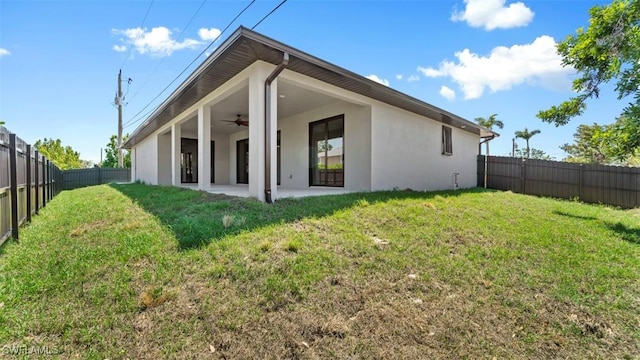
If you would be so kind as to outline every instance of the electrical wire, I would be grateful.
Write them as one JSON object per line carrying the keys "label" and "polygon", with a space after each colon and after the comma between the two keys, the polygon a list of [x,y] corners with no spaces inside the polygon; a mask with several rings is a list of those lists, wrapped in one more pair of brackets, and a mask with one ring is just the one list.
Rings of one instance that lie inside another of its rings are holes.
{"label": "electrical wire", "polygon": [[[228,29],[248,8],[254,4],[256,0],[252,0],[249,4],[232,19],[216,38],[212,40],[210,44],[195,57],[174,79],[161,91],[150,101],[135,115],[127,122],[127,127],[131,126],[144,118],[144,116],[138,118],[138,116],[146,109],[172,85],[176,81],[205,53],[218,39],[221,35],[225,33]],[[161,104],[160,104],[152,110],[156,110]]]}
{"label": "electrical wire", "polygon": [[125,58],[124,58],[122,63],[120,67],[121,70],[129,58],[129,56],[136,42],[143,31],[143,27],[148,15],[155,0],[151,0],[141,23],[138,29],[140,29],[137,34],[136,37],[130,47]]}
{"label": "electrical wire", "polygon": [[[170,47],[169,53],[172,52],[175,45],[177,43],[181,40],[182,36],[207,1],[208,0],[203,0],[200,5],[196,11],[185,26],[176,39],[172,44],[171,49]],[[150,74],[142,84],[136,91],[128,101],[132,101],[136,96],[144,87],[153,76],[164,61],[167,57],[163,57],[152,71]]]}
{"label": "electrical wire", "polygon": [[279,4],[266,15],[251,28],[252,30],[256,28],[261,23],[272,14],[286,2],[288,0],[284,0]]}

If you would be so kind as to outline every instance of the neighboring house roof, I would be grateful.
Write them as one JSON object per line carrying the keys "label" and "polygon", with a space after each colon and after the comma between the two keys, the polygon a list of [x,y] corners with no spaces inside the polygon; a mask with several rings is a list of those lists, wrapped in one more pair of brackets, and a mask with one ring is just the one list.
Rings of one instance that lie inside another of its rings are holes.
{"label": "neighboring house roof", "polygon": [[286,69],[311,77],[324,82],[444,123],[484,137],[496,136],[496,133],[456,115],[405,94],[284,44],[241,26],[225,41],[133,132],[123,147],[130,148],[152,133],[157,130],[256,61],[260,60],[276,65],[280,64],[284,51],[290,54],[290,60]]}
{"label": "neighboring house roof", "polygon": [[[328,157],[337,156],[342,156],[343,154],[343,152],[342,147],[335,147],[337,148],[333,148],[327,151],[326,154]],[[323,150],[322,152],[318,152],[318,157],[323,157],[325,156],[325,152]]]}

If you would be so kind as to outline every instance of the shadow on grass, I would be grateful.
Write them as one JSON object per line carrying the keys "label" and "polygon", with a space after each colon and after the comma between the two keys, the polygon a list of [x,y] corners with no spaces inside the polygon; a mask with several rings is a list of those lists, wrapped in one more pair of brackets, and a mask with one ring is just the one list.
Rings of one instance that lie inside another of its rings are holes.
{"label": "shadow on grass", "polygon": [[282,199],[273,204],[266,204],[253,199],[240,198],[169,186],[154,186],[139,184],[113,184],[109,185],[123,194],[158,219],[174,233],[181,249],[196,248],[227,236],[275,224],[292,222],[309,217],[323,217],[364,202],[372,203],[389,201],[396,199],[428,199],[437,196],[455,196],[465,193],[486,191],[482,189],[434,192],[396,191],[319,196],[295,199],[291,198]]}
{"label": "shadow on grass", "polygon": [[627,226],[619,222],[614,224],[607,224],[608,228],[620,235],[622,239],[633,244],[640,245],[640,229],[636,228],[635,229]]}
{"label": "shadow on grass", "polygon": [[[610,222],[602,221],[605,226],[612,231],[616,233],[624,240],[631,243],[635,244],[640,245],[640,228],[633,228],[619,222],[615,223]],[[559,215],[572,218],[593,221],[597,221],[601,219],[591,216],[577,215],[561,211],[555,210],[554,209],[553,213]]]}

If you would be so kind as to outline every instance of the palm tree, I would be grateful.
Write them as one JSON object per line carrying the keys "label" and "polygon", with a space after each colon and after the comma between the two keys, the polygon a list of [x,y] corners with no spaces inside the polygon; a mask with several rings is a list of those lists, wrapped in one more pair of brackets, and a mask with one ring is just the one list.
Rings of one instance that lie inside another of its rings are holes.
{"label": "palm tree", "polygon": [[524,131],[516,131],[515,133],[515,137],[524,139],[526,142],[526,146],[527,158],[531,157],[530,156],[530,151],[529,142],[530,138],[536,135],[541,133],[541,131],[537,129],[530,132],[529,132],[527,128],[525,128]]}
{"label": "palm tree", "polygon": [[[492,130],[493,126],[495,126],[501,129],[505,126],[504,125],[502,121],[497,119],[497,114],[492,114],[487,118],[479,117],[475,118],[475,120],[479,125],[484,127],[488,129],[488,130]],[[489,141],[485,141],[486,147],[486,154],[488,157],[489,153]]]}

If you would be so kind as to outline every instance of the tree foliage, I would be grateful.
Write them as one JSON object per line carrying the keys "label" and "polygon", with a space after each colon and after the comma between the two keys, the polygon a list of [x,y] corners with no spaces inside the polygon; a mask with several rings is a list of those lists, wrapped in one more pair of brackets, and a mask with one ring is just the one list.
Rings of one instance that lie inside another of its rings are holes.
{"label": "tree foliage", "polygon": [[[504,127],[504,123],[500,120],[497,119],[497,114],[493,113],[495,114],[490,115],[488,118],[480,117],[475,118],[475,120],[479,125],[484,127],[490,130],[492,130],[494,126],[495,126],[501,129]],[[488,157],[489,153],[489,141],[485,141],[486,149],[485,153]]]}
{"label": "tree foliage", "polygon": [[524,139],[526,142],[526,157],[530,159],[531,153],[529,143],[530,139],[534,136],[541,133],[541,131],[537,129],[535,130],[529,131],[527,127],[522,131],[516,131],[515,133],[515,137]]}
{"label": "tree foliage", "polygon": [[605,126],[594,123],[591,125],[579,125],[576,130],[573,136],[574,140],[572,144],[566,143],[559,147],[569,155],[563,161],[577,163],[600,163],[604,164],[610,162],[610,157],[605,152],[605,147],[603,146],[603,142],[600,136],[605,130]]}
{"label": "tree foliage", "polygon": [[[111,135],[109,142],[106,146],[105,153],[105,159],[100,166],[104,167],[109,168],[114,168],[118,167],[117,135]],[[129,150],[123,148],[123,168],[131,168],[131,155]],[[129,134],[125,134],[123,137],[122,143],[126,142],[129,137]]]}
{"label": "tree foliage", "polygon": [[568,162],[583,163],[616,164],[614,165],[633,165],[638,163],[638,155],[640,155],[640,149],[630,149],[626,147],[629,143],[637,140],[628,141],[627,136],[640,136],[640,128],[636,127],[633,132],[622,132],[619,128],[627,128],[635,126],[634,124],[629,124],[627,118],[623,116],[618,118],[614,124],[606,125],[601,125],[594,123],[591,125],[579,125],[574,136],[574,142],[571,144],[565,144],[559,147],[569,155],[564,160]]}
{"label": "tree foliage", "polygon": [[45,138],[42,140],[37,140],[34,146],[38,151],[41,154],[45,156],[57,166],[60,170],[83,168],[79,152],[75,151],[69,146],[63,146],[60,139],[49,139]]}
{"label": "tree foliage", "polygon": [[547,154],[542,150],[539,149],[531,148],[528,154],[526,149],[516,149],[515,154],[516,157],[533,159],[544,160],[556,160],[555,158]]}
{"label": "tree foliage", "polygon": [[590,9],[590,23],[587,29],[579,28],[575,34],[569,36],[557,46],[563,65],[573,67],[581,76],[573,81],[573,89],[577,95],[549,109],[540,111],[537,115],[542,120],[559,126],[567,124],[572,118],[583,114],[588,99],[599,97],[601,86],[612,81],[616,81],[615,89],[619,100],[633,98],[623,111],[624,121],[610,128],[606,139],[615,142],[617,149],[614,156],[619,159],[634,153],[640,146],[640,137],[637,131],[640,127],[640,77],[637,76],[640,72],[640,0],[614,0],[610,5],[596,6]]}
{"label": "tree foliage", "polygon": [[479,125],[484,127],[490,130],[492,130],[494,126],[495,126],[500,129],[504,128],[504,123],[500,120],[497,119],[497,114],[492,114],[487,118],[479,117],[475,118],[475,120]]}

